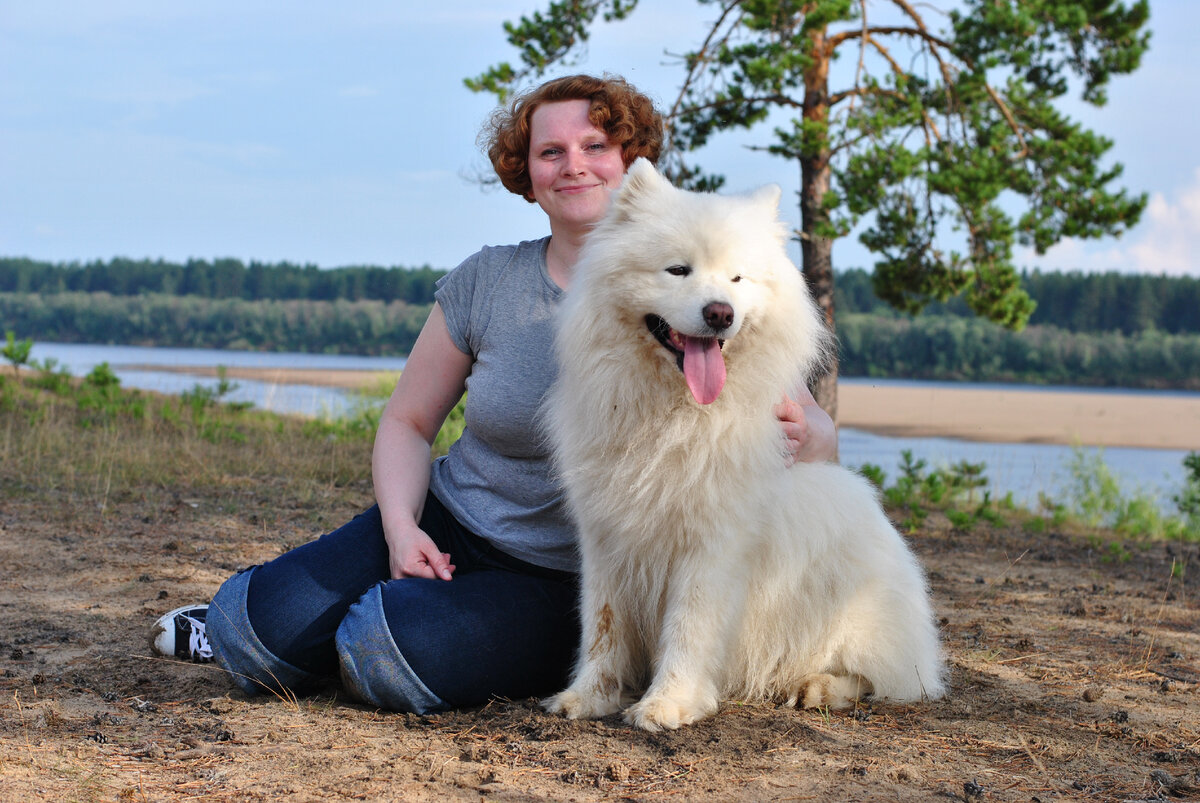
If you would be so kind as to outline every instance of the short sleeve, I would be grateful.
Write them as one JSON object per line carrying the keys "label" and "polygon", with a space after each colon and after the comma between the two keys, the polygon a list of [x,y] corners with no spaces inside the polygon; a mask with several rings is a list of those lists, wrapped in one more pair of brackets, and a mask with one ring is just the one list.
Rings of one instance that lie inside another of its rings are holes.
{"label": "short sleeve", "polygon": [[483,252],[478,252],[465,260],[457,267],[436,281],[435,298],[442,310],[450,336],[456,347],[465,354],[474,355],[478,352],[478,335],[482,327],[477,326],[477,310],[480,306],[476,302]]}

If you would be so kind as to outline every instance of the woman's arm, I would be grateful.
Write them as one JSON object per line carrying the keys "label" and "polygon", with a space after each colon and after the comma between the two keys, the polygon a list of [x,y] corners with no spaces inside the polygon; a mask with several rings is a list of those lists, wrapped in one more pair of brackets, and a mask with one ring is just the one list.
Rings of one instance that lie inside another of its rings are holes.
{"label": "woman's arm", "polygon": [[373,485],[389,550],[392,578],[409,576],[450,580],[454,568],[448,554],[440,552],[430,539],[418,526],[429,483],[431,445],[449,412],[461,397],[473,362],[471,355],[461,352],[450,337],[440,305],[435,303],[408,358],[404,369],[381,416],[372,454]]}
{"label": "woman's arm", "polygon": [[775,407],[775,413],[780,420],[784,431],[785,445],[789,466],[799,462],[821,462],[835,459],[837,443],[837,433],[831,418],[817,403],[808,388],[802,386],[795,392],[796,400],[787,397]]}

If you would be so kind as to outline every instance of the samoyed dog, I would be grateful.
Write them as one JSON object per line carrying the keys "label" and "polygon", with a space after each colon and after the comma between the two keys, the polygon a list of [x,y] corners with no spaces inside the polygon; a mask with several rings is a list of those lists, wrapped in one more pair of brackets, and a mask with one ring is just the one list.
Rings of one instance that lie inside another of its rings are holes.
{"label": "samoyed dog", "polygon": [[590,235],[561,310],[556,346],[560,373],[546,401],[545,420],[570,509],[578,524],[582,563],[582,639],[570,686],[543,704],[572,718],[599,717],[623,710],[628,723],[649,730],[679,727],[715,713],[722,699],[776,700],[811,707],[844,707],[863,697],[911,702],[944,694],[945,671],[923,572],[904,541],[885,517],[873,488],[861,477],[834,464],[786,464],[781,425],[771,410],[824,360],[831,342],[799,272],[786,255],[778,186],[737,198],[677,190],[644,159],[632,165],[605,218]]}

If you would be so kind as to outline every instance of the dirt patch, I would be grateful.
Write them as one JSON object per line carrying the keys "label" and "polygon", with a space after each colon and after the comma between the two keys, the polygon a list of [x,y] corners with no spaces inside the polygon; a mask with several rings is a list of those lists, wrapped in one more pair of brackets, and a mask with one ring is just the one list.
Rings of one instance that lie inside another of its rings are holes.
{"label": "dirt patch", "polygon": [[153,501],[130,498],[101,510],[88,497],[33,501],[10,488],[0,503],[0,797],[10,800],[227,800],[322,799],[491,800],[968,800],[1156,800],[1200,797],[1198,546],[1161,543],[1134,550],[1124,563],[1104,562],[1105,551],[1085,538],[990,527],[959,533],[936,515],[912,541],[927,566],[952,666],[952,691],[944,701],[914,706],[867,705],[843,714],[727,702],[715,718],[676,732],[649,734],[629,728],[617,717],[576,723],[542,713],[534,700],[495,701],[480,709],[423,717],[380,712],[346,700],[333,684],[318,696],[294,700],[243,696],[215,668],[154,659],[145,642],[155,617],[182,603],[208,598],[226,575],[315,535],[312,513],[320,498],[270,517],[229,512],[221,497]]}

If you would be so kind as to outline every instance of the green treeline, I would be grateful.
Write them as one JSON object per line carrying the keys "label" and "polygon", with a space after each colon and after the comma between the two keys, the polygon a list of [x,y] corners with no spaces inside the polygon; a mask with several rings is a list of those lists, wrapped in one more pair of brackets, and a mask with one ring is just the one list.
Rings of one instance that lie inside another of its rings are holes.
{"label": "green treeline", "polygon": [[871,274],[859,269],[839,273],[834,287],[841,375],[847,376],[1153,388],[1200,389],[1200,278],[1108,273],[1101,274],[1025,272],[1021,283],[1038,304],[1025,331],[1015,333],[972,315],[961,298],[930,305],[922,315],[913,318],[896,312],[875,296]]}
{"label": "green treeline", "polygon": [[41,295],[0,293],[0,330],[9,330],[40,341],[326,353],[347,353],[376,356],[408,354],[428,314],[429,305],[412,305],[403,301],[351,300],[324,301],[298,300],[249,301],[237,298],[221,299],[155,294],[132,296],[73,292]]}
{"label": "green treeline", "polygon": [[[1200,278],[1109,273],[1093,274],[1032,271],[1021,274],[1021,284],[1038,305],[1028,322],[1032,326],[1050,326],[1074,332],[1120,332],[1127,335],[1152,330],[1171,333],[1200,332]],[[872,313],[890,316],[900,315],[875,295],[871,274],[860,268],[838,273],[835,283],[835,310],[840,319],[841,313]],[[923,316],[945,316],[974,317],[962,299],[957,297],[944,304],[930,304]]]}
{"label": "green treeline", "polygon": [[980,319],[949,316],[924,316],[912,319],[853,313],[839,316],[838,334],[841,375],[846,376],[1154,388],[1200,389],[1200,333],[1169,334],[1155,329],[1127,335],[1120,332],[1095,333],[1071,332],[1050,326],[1030,326],[1018,334]]}
{"label": "green treeline", "polygon": [[446,272],[427,265],[419,268],[355,266],[324,270],[314,265],[297,266],[289,263],[267,264],[252,261],[248,266],[236,259],[189,260],[185,263],[117,258],[104,262],[54,264],[22,258],[0,258],[0,293],[27,293],[54,294],[68,292],[105,293],[121,297],[153,293],[218,299],[271,300],[307,299],[324,301],[345,300],[405,301],[411,304],[428,304],[433,302],[434,283]]}
{"label": "green treeline", "polygon": [[[325,270],[311,266],[191,260],[184,264],[116,259],[105,262],[54,264],[18,258],[0,258],[0,330],[41,341],[388,355],[407,354],[432,304],[434,283],[444,272],[430,268],[353,267]],[[1148,387],[1200,388],[1200,278],[1118,274],[1027,273],[1021,278],[1038,305],[1027,330],[1015,334],[971,315],[960,299],[933,305],[915,319],[897,313],[875,297],[870,273],[849,269],[837,277],[836,301],[841,374],[854,376]]]}
{"label": "green treeline", "polygon": [[[305,299],[322,301],[347,300],[405,301],[411,304],[432,304],[435,281],[445,272],[427,265],[419,268],[364,266],[322,269],[312,265],[244,263],[236,259],[189,260],[185,263],[117,258],[86,263],[47,263],[24,258],[0,257],[0,293],[104,292],[118,297],[152,293],[220,299],[271,300]],[[1022,273],[1022,284],[1038,305],[1029,322],[1076,332],[1120,332],[1127,335],[1154,329],[1169,333],[1200,332],[1200,278],[1122,274],[1044,273],[1037,271]],[[851,269],[837,274],[835,308],[838,313],[872,313],[890,316],[899,315],[875,296],[871,274],[861,269]],[[925,314],[973,317],[960,298],[928,307]]]}

